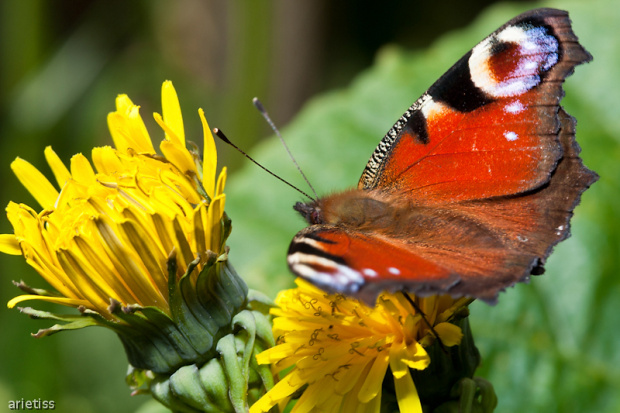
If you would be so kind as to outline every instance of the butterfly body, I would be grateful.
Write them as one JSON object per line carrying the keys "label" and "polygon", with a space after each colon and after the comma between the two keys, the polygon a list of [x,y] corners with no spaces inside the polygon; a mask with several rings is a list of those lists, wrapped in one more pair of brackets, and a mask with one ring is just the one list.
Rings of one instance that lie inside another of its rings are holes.
{"label": "butterfly body", "polygon": [[597,175],[584,167],[578,156],[579,149],[574,139],[575,121],[558,105],[563,94],[562,83],[576,65],[591,59],[572,32],[566,12],[550,9],[540,9],[519,16],[501,27],[472,49],[416,101],[386,134],[372,155],[355,189],[294,206],[311,224],[294,238],[289,249],[288,262],[293,272],[330,291],[350,294],[371,303],[381,291],[406,290],[420,295],[448,293],[454,296],[470,296],[494,302],[499,291],[542,271],[542,267],[553,246],[569,235],[569,220],[582,192],[597,179]]}

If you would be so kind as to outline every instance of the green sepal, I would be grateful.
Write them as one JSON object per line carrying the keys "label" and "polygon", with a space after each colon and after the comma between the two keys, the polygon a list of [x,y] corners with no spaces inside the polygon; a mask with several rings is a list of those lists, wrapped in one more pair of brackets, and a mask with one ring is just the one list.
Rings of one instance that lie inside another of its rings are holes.
{"label": "green sepal", "polygon": [[154,373],[150,370],[138,369],[131,365],[128,365],[128,370],[125,379],[126,385],[135,390],[130,394],[133,396],[143,394],[148,394],[150,393],[146,387],[155,377]]}
{"label": "green sepal", "polygon": [[185,412],[197,411],[231,413],[245,413],[252,404],[274,386],[274,380],[268,365],[257,365],[256,355],[274,344],[268,314],[250,309],[243,309],[234,317],[229,326],[231,332],[218,339],[216,347],[217,354],[205,363],[181,367],[169,375],[130,369],[128,381],[136,393],[151,392],[154,398],[174,411]]}
{"label": "green sepal", "polygon": [[110,307],[113,314],[129,326],[129,331],[117,331],[125,347],[130,364],[138,368],[150,370],[156,373],[171,374],[184,365],[203,364],[217,354],[215,345],[220,338],[232,332],[232,319],[246,303],[247,287],[227,260],[227,253],[218,257],[210,253],[201,272],[196,275],[196,267],[200,262],[200,258],[190,263],[185,274],[176,281],[177,266],[175,256],[171,257],[168,262],[169,280],[169,296],[170,316],[155,307],[142,307],[135,305],[124,307],[119,305]]}
{"label": "green sepal", "polygon": [[101,325],[95,318],[89,317],[85,317],[81,315],[60,315],[44,311],[36,310],[30,307],[19,307],[19,311],[24,314],[25,314],[34,319],[42,319],[58,321],[65,323],[66,324],[56,324],[51,327],[44,329],[40,329],[37,333],[33,333],[32,336],[38,338],[54,334],[61,331],[81,329],[87,327]]}
{"label": "green sepal", "polygon": [[200,379],[205,389],[215,404],[225,411],[230,412],[235,411],[229,398],[229,391],[228,383],[225,372],[220,359],[215,357],[205,364],[200,370]]}
{"label": "green sepal", "polygon": [[[170,288],[169,303],[172,318],[187,339],[197,350],[199,354],[204,354],[208,352],[212,349],[214,337],[217,333],[220,327],[226,325],[226,323],[218,323],[213,318],[208,309],[204,308],[198,299],[196,289],[192,282],[192,274],[200,261],[200,258],[189,264],[187,271],[181,278],[181,279]],[[168,263],[169,271],[169,279],[175,280],[176,276],[176,260],[172,259]],[[205,269],[214,266],[206,264]]]}
{"label": "green sepal", "polygon": [[221,238],[220,247],[220,251],[225,248],[226,248],[226,241],[230,235],[232,231],[232,222],[231,220],[225,211],[224,212],[221,221],[221,235],[220,240]]}
{"label": "green sepal", "polygon": [[244,412],[244,402],[246,391],[247,381],[243,365],[237,357],[237,344],[234,335],[228,335],[219,340],[217,349],[220,354],[224,370],[229,387],[230,400],[236,413]]}
{"label": "green sepal", "polygon": [[206,410],[199,410],[187,405],[174,394],[170,387],[170,379],[162,376],[159,376],[151,381],[149,390],[153,397],[155,399],[176,413],[196,413],[203,412]]}
{"label": "green sepal", "polygon": [[22,281],[17,282],[12,281],[15,286],[21,290],[29,294],[42,296],[53,297],[64,297],[60,293],[43,289],[30,287]]}
{"label": "green sepal", "polygon": [[450,394],[453,399],[443,403],[433,410],[433,413],[492,413],[497,405],[497,397],[491,383],[478,377],[472,378],[463,378],[454,385]]}
{"label": "green sepal", "polygon": [[247,286],[243,280],[237,273],[227,259],[227,252],[219,257],[212,266],[205,266],[199,275],[196,281],[196,290],[198,294],[198,299],[203,307],[209,309],[209,313],[216,322],[218,326],[230,325],[232,318],[242,307],[246,303],[248,290]]}
{"label": "green sepal", "polygon": [[200,371],[196,365],[185,366],[177,370],[169,379],[171,392],[175,394],[178,399],[187,405],[192,407],[200,411],[207,411],[217,413],[224,411],[219,409],[217,404],[210,399],[205,387],[202,384]]}
{"label": "green sepal", "polygon": [[263,313],[267,314],[271,308],[275,307],[273,300],[263,293],[257,290],[249,289],[247,295],[248,307],[254,310],[257,310]]}
{"label": "green sepal", "polygon": [[169,372],[196,359],[201,356],[182,333],[170,317],[157,308],[153,307],[141,307],[137,306],[123,307],[118,306],[112,310],[113,314],[126,323],[114,326],[124,346],[130,364],[136,367],[151,370],[158,373],[164,373]]}

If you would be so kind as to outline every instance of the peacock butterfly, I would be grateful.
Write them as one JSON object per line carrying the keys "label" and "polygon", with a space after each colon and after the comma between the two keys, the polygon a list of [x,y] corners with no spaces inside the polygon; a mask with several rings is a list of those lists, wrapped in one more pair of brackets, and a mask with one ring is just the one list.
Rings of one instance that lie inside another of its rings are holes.
{"label": "peacock butterfly", "polygon": [[405,290],[419,295],[446,294],[478,298],[493,304],[500,290],[543,272],[543,265],[555,245],[569,236],[569,222],[582,193],[599,178],[597,174],[585,167],[579,157],[580,148],[575,140],[575,121],[559,104],[563,94],[562,84],[577,65],[591,60],[591,55],[581,46],[572,30],[567,12],[553,9],[538,9],[523,14],[506,23],[469,51],[416,101],[384,136],[370,158],[356,188],[305,203],[298,203],[293,207],[311,224],[295,236],[289,248],[287,262],[294,273],[329,291],[355,296],[371,304],[382,291]]}

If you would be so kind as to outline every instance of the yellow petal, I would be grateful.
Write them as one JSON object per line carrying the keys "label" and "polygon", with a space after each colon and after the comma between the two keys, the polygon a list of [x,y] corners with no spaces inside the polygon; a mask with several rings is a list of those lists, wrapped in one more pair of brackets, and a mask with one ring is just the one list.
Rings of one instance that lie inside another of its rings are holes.
{"label": "yellow petal", "polygon": [[363,403],[367,403],[375,397],[381,390],[381,386],[388,366],[389,356],[388,351],[380,351],[373,363],[371,368],[358,394],[358,400]]}
{"label": "yellow petal", "polygon": [[330,395],[330,389],[325,387],[321,380],[312,384],[306,388],[299,399],[295,405],[294,409],[294,413],[309,413],[318,410],[322,410],[320,404],[322,400],[321,400],[326,394]]}
{"label": "yellow petal", "polygon": [[380,413],[381,411],[381,398],[382,394],[380,392],[378,395],[369,402],[363,405],[359,406],[359,408],[358,412],[361,413]]}
{"label": "yellow petal", "polygon": [[74,237],[72,244],[66,253],[72,255],[72,257],[86,273],[92,274],[97,273],[103,283],[107,283],[114,292],[113,297],[126,304],[135,302],[137,301],[126,281],[114,268],[110,260],[106,259],[106,256],[99,243],[95,242],[91,239],[82,239],[82,237]]}
{"label": "yellow petal", "polygon": [[110,298],[118,299],[114,291],[110,288],[108,284],[102,281],[101,277],[97,271],[85,272],[83,267],[72,257],[70,253],[64,253],[67,251],[61,251],[57,254],[59,263],[62,269],[75,284],[81,297],[88,301],[89,303],[100,311],[106,312]]}
{"label": "yellow petal", "polygon": [[437,324],[449,320],[457,312],[470,304],[474,300],[467,297],[463,297],[455,301],[449,296],[442,296],[442,304],[441,308],[446,308],[442,313],[438,315],[436,322]]}
{"label": "yellow petal", "polygon": [[210,232],[211,228],[208,224],[208,205],[205,203],[201,203],[195,208],[193,217],[194,229],[194,243],[195,251],[199,253],[206,252],[208,248],[206,244],[208,239],[210,243]]}
{"label": "yellow petal", "polygon": [[226,195],[223,194],[216,197],[209,206],[208,213],[208,222],[211,226],[211,239],[208,248],[218,254],[220,253],[221,243],[221,221],[224,211]]}
{"label": "yellow petal", "polygon": [[159,306],[165,301],[152,279],[146,271],[138,257],[132,250],[128,249],[122,239],[119,238],[119,234],[115,229],[116,222],[112,221],[109,217],[101,216],[94,220],[98,230],[98,234],[104,252],[108,256],[114,267],[119,274],[125,274],[124,278],[137,300],[136,304]]}
{"label": "yellow petal", "polygon": [[[361,403],[358,397],[361,388],[364,383],[364,378],[368,377],[369,372],[373,365],[372,361],[367,363],[359,375],[353,379],[354,385],[348,393],[344,397],[341,405],[340,412],[345,413],[355,413],[364,412],[364,407],[366,404]],[[380,398],[380,392],[375,398],[375,399]]]}
{"label": "yellow petal", "polygon": [[89,306],[90,303],[88,301],[62,297],[54,297],[35,295],[23,295],[12,298],[7,304],[7,308],[13,308],[17,304],[24,301],[31,300],[38,300],[50,302],[68,306],[78,307],[79,305]]}
{"label": "yellow petal", "polygon": [[50,255],[50,251],[44,243],[36,247],[27,244],[24,240],[22,247],[25,252],[26,262],[31,266],[55,289],[64,296],[70,298],[79,299],[83,298],[74,281],[70,279],[69,275],[64,272],[57,263],[56,259]]}
{"label": "yellow petal", "polygon": [[67,168],[57,155],[52,149],[51,146],[47,146],[44,151],[45,156],[47,161],[50,166],[58,184],[62,189],[66,182],[71,179],[71,174]]}
{"label": "yellow petal", "polygon": [[460,344],[462,339],[463,335],[461,328],[455,325],[450,323],[444,322],[434,326],[435,331],[439,336],[442,342],[445,346],[449,347]]}
{"label": "yellow petal", "polygon": [[126,136],[127,135],[126,128],[126,118],[118,112],[113,112],[108,114],[107,119],[108,126],[110,134],[113,140],[115,146],[118,151],[126,152],[129,147]]}
{"label": "yellow petal", "polygon": [[342,371],[341,376],[338,376],[338,381],[334,385],[333,390],[335,394],[344,395],[353,389],[360,379],[361,378],[366,377],[367,374],[364,374],[364,371],[368,372],[367,368],[372,367],[367,365],[371,363],[362,362],[350,366]]}
{"label": "yellow petal", "polygon": [[393,374],[395,378],[400,378],[409,373],[408,365],[403,360],[407,355],[407,350],[406,345],[403,341],[392,343],[389,352],[390,365]]}
{"label": "yellow petal", "polygon": [[201,120],[203,128],[204,141],[203,164],[203,172],[202,183],[209,197],[213,199],[215,195],[214,193],[215,181],[217,166],[217,152],[215,142],[210,128],[205,117],[203,109],[199,109],[199,116]]}
{"label": "yellow petal", "polygon": [[139,153],[155,154],[155,150],[143,120],[139,112],[139,106],[133,106],[133,107],[127,116],[128,136],[129,140],[128,141],[130,147]]}
{"label": "yellow petal", "polygon": [[249,413],[258,413],[267,412],[276,404],[281,400],[288,397],[304,385],[307,383],[304,380],[299,378],[297,371],[292,371],[283,379],[278,382],[271,390],[249,408]]}
{"label": "yellow petal", "polygon": [[[408,373],[399,378],[394,377],[395,390],[400,412],[417,413],[422,413],[423,411],[417,390],[410,374]],[[390,360],[390,365],[392,365],[392,360]]]}
{"label": "yellow petal", "polygon": [[157,213],[149,215],[152,221],[159,240],[163,248],[166,253],[170,253],[174,248],[174,244],[172,240],[171,233],[172,231],[170,222],[163,214]]}
{"label": "yellow petal", "polygon": [[116,153],[114,149],[108,146],[98,147],[93,148],[92,153],[92,157],[93,163],[98,172],[104,174],[111,175],[117,172],[123,172],[126,168],[121,161]]}
{"label": "yellow petal", "polygon": [[162,214],[166,213],[170,220],[176,215],[180,215],[184,217],[191,217],[193,214],[193,206],[177,192],[173,191],[166,187],[157,187],[153,188],[149,201],[150,206]]}
{"label": "yellow petal", "polygon": [[431,296],[422,298],[419,302],[419,306],[422,312],[425,316],[430,324],[433,325],[435,322],[435,320],[437,309],[438,296],[433,295]]}
{"label": "yellow petal", "polygon": [[177,94],[173,86],[171,81],[165,81],[162,86],[162,102],[163,120],[165,123],[174,133],[170,134],[166,130],[166,139],[173,141],[177,140],[185,148],[185,140],[184,129],[180,105]]}
{"label": "yellow petal", "polygon": [[167,254],[162,250],[160,245],[153,239],[153,234],[137,222],[128,220],[120,224],[124,232],[125,236],[129,241],[147,269],[148,274],[152,277],[160,292],[168,294],[168,284],[167,282],[168,276],[166,264]]}
{"label": "yellow petal", "polygon": [[152,142],[145,125],[139,113],[139,106],[135,106],[126,95],[120,95],[117,99],[117,111],[109,114],[107,119],[109,129],[116,148],[124,154],[130,148],[139,153],[147,153],[151,154],[155,153]]}
{"label": "yellow petal", "polygon": [[75,154],[71,159],[71,173],[74,179],[78,182],[87,185],[94,184],[96,181],[95,173],[89,161],[84,155],[80,154]]}
{"label": "yellow petal", "polygon": [[294,353],[298,346],[287,343],[284,343],[265,350],[258,354],[256,357],[258,364],[266,364],[278,361],[278,360],[283,359]]}
{"label": "yellow petal", "polygon": [[53,207],[59,194],[58,192],[44,175],[30,163],[20,158],[16,158],[11,164],[11,168],[24,187],[28,190],[43,209],[49,209]]}
{"label": "yellow petal", "polygon": [[405,363],[409,368],[413,368],[418,370],[422,370],[428,367],[431,361],[430,357],[422,345],[419,342],[415,341],[408,346],[407,345],[406,353],[401,355],[403,363]]}
{"label": "yellow petal", "polygon": [[175,245],[177,253],[177,258],[179,262],[179,266],[183,268],[187,268],[188,266],[195,258],[194,254],[188,242],[184,232],[178,219],[176,217],[173,221],[174,236]]}
{"label": "yellow petal", "polygon": [[0,252],[11,255],[22,255],[22,252],[18,242],[14,234],[0,234]]}
{"label": "yellow petal", "polygon": [[115,100],[115,104],[118,112],[122,114],[126,114],[135,106],[134,104],[128,96],[129,95],[123,94],[119,94]]}
{"label": "yellow petal", "polygon": [[170,170],[163,170],[159,175],[162,183],[163,183],[183,197],[188,203],[197,204],[201,202],[201,198],[195,188],[185,175],[180,175]]}
{"label": "yellow petal", "polygon": [[[190,171],[195,175],[197,174],[194,158],[188,150],[176,140],[171,139],[169,140],[163,140],[160,144],[160,148],[166,159],[178,168],[182,173],[186,173]],[[166,124],[162,120],[159,114],[154,114],[155,119],[166,132],[169,135],[174,135]]]}
{"label": "yellow petal", "polygon": [[218,178],[215,196],[216,196],[220,195],[224,193],[224,189],[227,177],[227,168],[223,167]]}

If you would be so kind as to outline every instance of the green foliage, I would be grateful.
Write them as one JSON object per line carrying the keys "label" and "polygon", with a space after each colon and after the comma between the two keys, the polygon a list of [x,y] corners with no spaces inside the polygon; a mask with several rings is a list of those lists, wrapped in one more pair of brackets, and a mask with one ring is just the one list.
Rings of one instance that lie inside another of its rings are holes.
{"label": "green foliage", "polygon": [[[617,412],[620,408],[620,349],[619,272],[620,153],[618,143],[620,120],[618,116],[620,49],[620,11],[612,1],[590,3],[575,1],[548,2],[543,5],[570,10],[576,34],[594,57],[594,62],[577,68],[565,85],[566,98],[562,101],[568,112],[578,119],[577,134],[585,164],[599,173],[602,177],[584,196],[572,222],[572,237],[558,246],[546,265],[547,273],[500,295],[499,304],[493,307],[478,302],[472,306],[472,328],[484,360],[478,374],[492,381],[499,398],[498,411]],[[347,88],[327,93],[312,99],[283,133],[298,161],[320,194],[355,186],[369,156],[382,136],[409,105],[446,69],[488,33],[526,8],[522,6],[497,5],[485,13],[466,30],[449,34],[423,52],[408,52],[395,47],[387,47],[378,55],[375,65],[354,79]],[[285,266],[286,249],[293,235],[305,225],[291,207],[301,196],[249,164],[229,181],[227,210],[234,223],[230,257],[250,286],[273,295],[293,281]],[[306,189],[278,141],[273,139],[253,150],[252,155],[280,175]]]}
{"label": "green foliage", "polygon": [[[354,185],[377,142],[408,106],[458,58],[491,31],[523,10],[544,5],[570,10],[576,33],[595,59],[568,79],[564,106],[578,121],[578,137],[586,164],[602,177],[584,196],[573,221],[573,237],[559,245],[549,261],[545,275],[503,293],[496,307],[475,303],[470,321],[484,361],[479,373],[492,381],[499,398],[498,411],[620,412],[620,337],[619,284],[620,219],[620,161],[618,101],[620,94],[620,9],[614,0],[558,1],[515,6],[499,5],[480,16],[467,30],[451,33],[422,52],[408,52],[389,46],[378,55],[374,66],[351,81],[349,87],[313,98],[283,133],[320,195]],[[204,56],[192,56],[191,65],[182,59],[183,50],[169,28],[171,2],[81,2],[85,12],[77,26],[64,26],[68,2],[25,0],[2,2],[0,94],[0,150],[1,205],[10,200],[33,203],[7,167],[17,154],[42,167],[44,146],[52,143],[65,162],[74,152],[88,152],[92,146],[112,143],[105,126],[105,114],[112,109],[116,93],[130,93],[146,120],[159,106],[159,86],[167,77],[174,81],[181,97],[188,131],[201,128],[193,109],[202,104],[212,125],[220,127],[239,142],[261,122],[246,103],[243,111],[232,103],[266,93],[255,83],[266,77],[264,68],[277,65],[263,57],[265,30],[274,24],[267,13],[241,7],[242,19],[231,16],[232,25],[245,30],[236,42],[250,48],[253,56],[240,57],[229,42],[223,46],[234,58],[226,67],[235,69],[225,84],[205,85],[204,71],[191,78],[192,68],[207,66]],[[127,365],[121,341],[107,330],[94,328],[40,339],[29,338],[29,333],[49,324],[43,321],[31,321],[14,310],[0,310],[3,339],[0,343],[0,407],[10,400],[42,398],[55,400],[58,412],[129,412],[144,403],[141,413],[163,410],[160,404],[145,397],[131,397],[122,379]],[[302,197],[249,164],[228,182],[227,212],[233,220],[230,259],[250,286],[275,296],[278,290],[291,284],[293,278],[285,267],[286,246],[304,223],[291,206]],[[9,281],[24,279],[29,285],[44,286],[35,271],[16,257],[2,257],[0,297],[3,303],[19,293]],[[250,151],[256,158],[306,189],[279,144],[272,140]],[[192,38],[200,50],[221,39],[213,32],[211,39]],[[360,22],[370,31],[379,31],[391,21]],[[136,38],[126,49],[112,49],[130,35]],[[249,15],[256,17],[262,26],[245,26]],[[42,303],[37,309],[57,312],[59,307]],[[53,70],[57,61],[66,62],[67,70]],[[6,218],[0,221],[2,232],[10,231]],[[149,123],[154,137],[162,134]],[[84,51],[83,34],[91,45]],[[230,150],[220,150],[221,160]],[[68,36],[59,41],[58,31]],[[47,75],[47,83],[36,79]]]}

